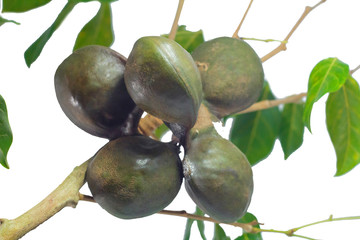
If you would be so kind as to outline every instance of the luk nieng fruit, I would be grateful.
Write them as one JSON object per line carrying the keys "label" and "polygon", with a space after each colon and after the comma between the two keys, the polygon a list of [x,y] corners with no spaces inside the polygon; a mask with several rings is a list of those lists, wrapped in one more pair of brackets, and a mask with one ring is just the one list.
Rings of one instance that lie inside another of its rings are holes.
{"label": "luk nieng fruit", "polygon": [[58,101],[63,111],[72,122],[80,128],[93,135],[110,139],[123,135],[123,129],[126,121],[136,105],[130,97],[126,89],[124,79],[124,74],[126,59],[120,54],[109,48],[95,45],[79,49],[66,58],[59,66],[55,75],[55,88]]}
{"label": "luk nieng fruit", "polygon": [[175,123],[189,129],[193,126],[196,120],[199,107],[202,100],[202,89],[200,75],[198,70],[190,54],[177,43],[164,37],[142,37],[135,43],[126,63],[125,78],[125,82],[129,93],[136,104],[145,111],[169,123]]}
{"label": "luk nieng fruit", "polygon": [[264,74],[261,61],[256,53],[249,44],[242,40],[226,37],[221,37],[202,43],[193,51],[192,55],[198,66],[201,76],[204,94],[204,102],[215,116],[220,118],[243,110],[257,101],[263,88],[264,78]]}
{"label": "luk nieng fruit", "polygon": [[90,163],[86,174],[86,178],[91,192],[96,202],[103,208],[111,214],[119,218],[127,219],[138,218],[150,215],[160,211],[170,204],[177,194],[180,188],[183,176],[181,162],[178,156],[178,149],[171,143],[163,143],[144,136],[127,136],[113,140],[108,143],[98,152]]}
{"label": "luk nieng fruit", "polygon": [[246,157],[237,147],[227,140],[218,135],[214,128],[210,128],[199,132],[189,139],[187,143],[189,145],[183,163],[185,187],[189,195],[197,205],[207,214],[211,217],[221,222],[234,222],[243,216],[246,212],[250,203],[253,190],[253,176],[251,167]]}

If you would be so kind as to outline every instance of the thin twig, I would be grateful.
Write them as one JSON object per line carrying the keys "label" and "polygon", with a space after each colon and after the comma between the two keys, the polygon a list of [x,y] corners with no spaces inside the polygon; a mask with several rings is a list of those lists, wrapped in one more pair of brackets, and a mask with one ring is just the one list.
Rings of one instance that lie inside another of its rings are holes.
{"label": "thin twig", "polygon": [[281,99],[269,100],[265,100],[254,103],[253,105],[246,109],[242,111],[235,114],[233,115],[237,115],[251,112],[263,110],[268,109],[273,107],[278,106],[282,104],[293,103],[297,103],[301,101],[305,96],[306,98],[307,93],[303,92],[305,93],[295,94]]}
{"label": "thin twig", "polygon": [[341,221],[348,220],[360,220],[360,216],[341,217],[337,218],[333,218],[332,214],[330,217],[324,220],[318,221],[311,223],[295,228],[292,229],[294,233],[295,232],[299,230],[307,227],[316,225],[329,222]]}
{"label": "thin twig", "polygon": [[326,0],[322,0],[312,7],[309,6],[305,7],[305,9],[303,13],[296,23],[285,38],[283,42],[276,48],[269,53],[260,59],[263,63],[280,52],[286,50],[286,44],[290,38],[299,26],[303,21],[308,14],[317,7],[323,3],[327,1]]}
{"label": "thin twig", "polygon": [[171,30],[169,34],[169,39],[174,40],[175,38],[178,27],[178,24],[182,9],[183,8],[184,0],[179,0],[178,6],[174,20]]}
{"label": "thin twig", "polygon": [[350,75],[353,75],[356,71],[360,69],[360,65],[358,66],[352,70],[350,71]]}
{"label": "thin twig", "polygon": [[265,39],[251,38],[245,37],[241,37],[238,39],[245,40],[259,41],[266,42],[278,42],[286,44],[287,42],[283,40],[269,39]]}
{"label": "thin twig", "polygon": [[86,195],[79,193],[79,200],[84,201],[91,202],[95,203],[95,201],[93,197],[88,195]]}
{"label": "thin twig", "polygon": [[246,17],[251,6],[253,2],[253,0],[251,0],[244,14],[240,23],[237,28],[233,34],[233,36],[231,37],[235,38],[239,38],[239,31]]}

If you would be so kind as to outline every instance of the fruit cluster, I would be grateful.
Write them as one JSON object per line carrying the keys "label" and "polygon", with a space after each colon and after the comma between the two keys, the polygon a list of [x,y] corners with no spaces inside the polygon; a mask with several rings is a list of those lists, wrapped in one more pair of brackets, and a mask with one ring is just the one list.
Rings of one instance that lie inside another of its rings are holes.
{"label": "fruit cluster", "polygon": [[[55,88],[57,97],[61,107],[70,120],[80,128],[93,135],[111,140],[98,151],[89,164],[86,175],[86,180],[96,202],[108,212],[120,218],[129,219],[147,216],[164,209],[176,196],[184,179],[186,190],[195,203],[208,215],[221,222],[232,222],[244,215],[249,205],[253,190],[252,170],[246,157],[238,148],[218,134],[213,125],[214,120],[245,109],[257,100],[262,90],[264,75],[260,60],[252,48],[242,40],[224,37],[211,40],[200,45],[191,55],[177,43],[164,37],[143,37],[136,41],[128,59],[108,47],[96,46],[87,46],[74,52],[60,64],[55,75]],[[142,135],[136,130],[143,111],[161,119],[171,130],[178,140],[166,143]],[[185,148],[184,160],[180,160],[179,153],[180,144]]]}

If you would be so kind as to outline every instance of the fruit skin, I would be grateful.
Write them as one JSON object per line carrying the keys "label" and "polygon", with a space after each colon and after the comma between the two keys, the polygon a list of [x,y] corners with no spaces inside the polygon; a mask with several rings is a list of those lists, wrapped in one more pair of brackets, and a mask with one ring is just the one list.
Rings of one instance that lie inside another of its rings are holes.
{"label": "fruit skin", "polygon": [[214,128],[199,131],[198,136],[194,135],[193,139],[188,140],[189,148],[186,153],[183,163],[185,183],[185,187],[189,195],[197,205],[207,214],[211,217],[221,222],[234,222],[243,216],[246,212],[250,203],[253,190],[253,177],[251,167],[245,155],[234,145],[229,141],[218,135]]}
{"label": "fruit skin", "polygon": [[204,94],[205,103],[213,113],[219,118],[241,111],[248,107],[257,101],[263,88],[264,78],[264,74],[261,61],[257,54],[247,43],[242,40],[226,37],[221,37],[202,43],[193,51],[192,55],[199,68],[201,76]]}
{"label": "fruit skin", "polygon": [[125,74],[125,82],[129,93],[136,104],[145,111],[169,123],[175,123],[185,127],[188,129],[192,127],[196,121],[198,109],[202,100],[202,89],[200,75],[198,70],[190,54],[178,44],[172,40],[162,37],[143,37],[137,40],[127,60]]}
{"label": "fruit skin", "polygon": [[87,170],[86,179],[92,194],[96,202],[103,208],[111,214],[119,218],[128,219],[144,217],[160,211],[170,204],[177,194],[182,183],[182,169],[181,162],[178,156],[177,148],[171,143],[163,143],[144,136],[127,136],[113,140],[108,143],[98,152],[90,163]]}
{"label": "fruit skin", "polygon": [[112,49],[101,46],[91,45],[77,50],[65,59],[59,66],[55,74],[55,90],[58,101],[62,109],[71,121],[80,128],[89,133],[96,136],[112,139],[123,135],[124,129],[128,127],[127,120],[130,114],[138,115],[139,110],[135,108],[135,104],[127,92],[124,81],[124,75],[126,58]]}

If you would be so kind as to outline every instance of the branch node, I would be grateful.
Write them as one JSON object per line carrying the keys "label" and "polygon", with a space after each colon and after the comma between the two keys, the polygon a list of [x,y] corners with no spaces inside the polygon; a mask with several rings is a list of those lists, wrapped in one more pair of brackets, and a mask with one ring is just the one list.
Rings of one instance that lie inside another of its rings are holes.
{"label": "branch node", "polygon": [[[321,4],[325,2],[326,2],[326,0],[322,0],[312,7],[308,6],[306,6],[304,11],[303,13],[295,24],[289,32],[287,36],[285,37],[284,41],[288,42],[288,41],[293,34],[309,13]],[[265,55],[265,56],[261,58],[261,61],[264,62],[277,54],[282,51],[284,51],[288,48],[286,48],[286,44],[282,43],[280,45],[269,53]]]}

